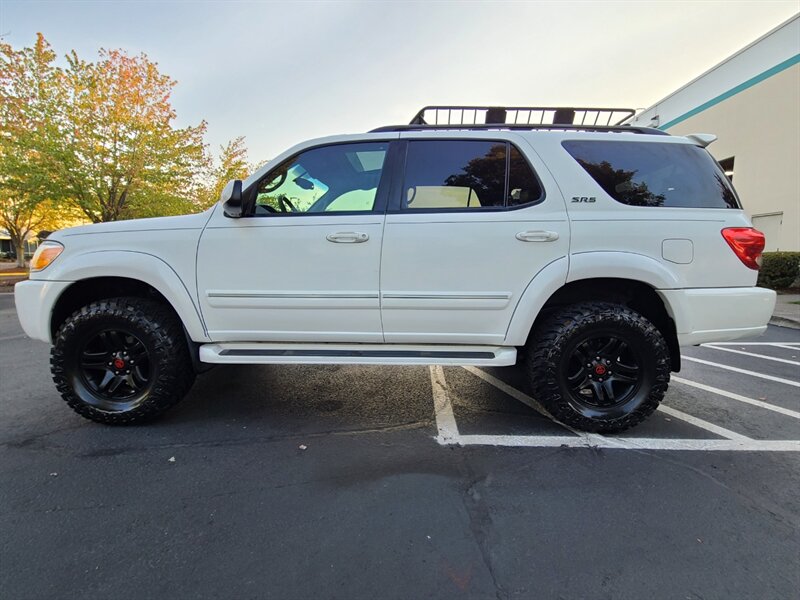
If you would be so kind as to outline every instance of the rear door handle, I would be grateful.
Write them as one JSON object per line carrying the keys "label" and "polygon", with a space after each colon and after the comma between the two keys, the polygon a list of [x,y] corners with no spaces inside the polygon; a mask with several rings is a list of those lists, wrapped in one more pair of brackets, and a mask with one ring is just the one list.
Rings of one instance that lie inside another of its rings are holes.
{"label": "rear door handle", "polygon": [[366,242],[369,238],[368,234],[360,232],[338,232],[327,235],[326,239],[331,242],[338,243],[361,243]]}
{"label": "rear door handle", "polygon": [[537,230],[533,231],[524,231],[516,234],[517,239],[524,242],[548,242],[557,240],[559,237],[559,233],[552,231]]}

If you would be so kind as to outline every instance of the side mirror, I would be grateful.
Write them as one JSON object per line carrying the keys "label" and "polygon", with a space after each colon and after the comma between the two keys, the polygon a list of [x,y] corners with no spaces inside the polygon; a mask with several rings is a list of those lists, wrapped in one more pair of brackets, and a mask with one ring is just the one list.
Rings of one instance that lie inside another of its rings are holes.
{"label": "side mirror", "polygon": [[230,218],[239,218],[243,216],[243,207],[242,180],[232,180],[227,183],[220,196],[220,202],[222,203],[224,215]]}

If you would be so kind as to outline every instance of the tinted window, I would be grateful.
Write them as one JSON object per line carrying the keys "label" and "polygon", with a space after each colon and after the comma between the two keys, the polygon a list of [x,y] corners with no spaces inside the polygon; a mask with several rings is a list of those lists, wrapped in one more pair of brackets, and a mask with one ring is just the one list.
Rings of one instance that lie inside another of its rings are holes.
{"label": "tinted window", "polygon": [[536,176],[522,154],[508,142],[469,140],[433,141],[409,141],[406,160],[406,169],[402,200],[404,209],[455,209],[518,206],[542,199],[542,189]]}
{"label": "tinted window", "polygon": [[516,206],[526,204],[537,200],[542,197],[542,191],[538,180],[525,159],[516,147],[510,146],[509,177],[508,206]]}
{"label": "tinted window", "polygon": [[418,209],[441,208],[477,208],[504,206],[506,159],[506,144],[502,142],[466,141],[412,141],[408,144],[404,190],[404,208]]}
{"label": "tinted window", "polygon": [[353,144],[341,144],[311,149],[302,153],[275,169],[259,184],[256,200],[256,215],[272,214],[313,213],[347,211],[369,211],[373,209],[387,149],[389,143],[357,143]]}
{"label": "tinted window", "polygon": [[564,141],[563,146],[605,191],[614,199],[625,204],[637,206],[690,207],[701,208],[739,208],[739,203],[728,179],[707,151],[694,145],[673,143],[606,141]]}

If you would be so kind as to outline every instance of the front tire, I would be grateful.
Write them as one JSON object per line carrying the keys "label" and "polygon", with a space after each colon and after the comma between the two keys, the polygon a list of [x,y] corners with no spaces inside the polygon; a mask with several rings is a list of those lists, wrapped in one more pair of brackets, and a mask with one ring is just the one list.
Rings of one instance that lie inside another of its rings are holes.
{"label": "front tire", "polygon": [[614,433],[628,429],[643,421],[658,407],[667,389],[670,373],[670,355],[665,341],[659,330],[642,315],[624,306],[605,302],[586,302],[562,308],[545,318],[534,330],[530,341],[525,365],[531,384],[533,397],[541,403],[556,420],[574,428],[591,432]]}
{"label": "front tire", "polygon": [[105,424],[136,424],[151,420],[179,402],[190,388],[195,378],[187,344],[180,321],[168,306],[151,300],[132,297],[121,297],[93,302],[74,313],[59,327],[51,353],[51,372],[58,391],[70,407],[85,418]]}

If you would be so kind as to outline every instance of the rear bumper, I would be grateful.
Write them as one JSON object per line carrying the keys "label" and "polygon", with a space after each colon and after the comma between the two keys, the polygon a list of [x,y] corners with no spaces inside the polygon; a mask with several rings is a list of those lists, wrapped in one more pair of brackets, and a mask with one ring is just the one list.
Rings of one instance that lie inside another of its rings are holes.
{"label": "rear bumper", "polygon": [[16,310],[20,322],[25,333],[31,338],[52,343],[50,332],[50,323],[53,306],[60,295],[73,282],[27,280],[16,284],[14,289]]}
{"label": "rear bumper", "polygon": [[775,308],[776,292],[767,289],[754,287],[744,288],[724,288],[665,290],[657,290],[676,325],[678,341],[681,346],[694,345],[709,342],[727,341],[760,334],[764,332]]}

